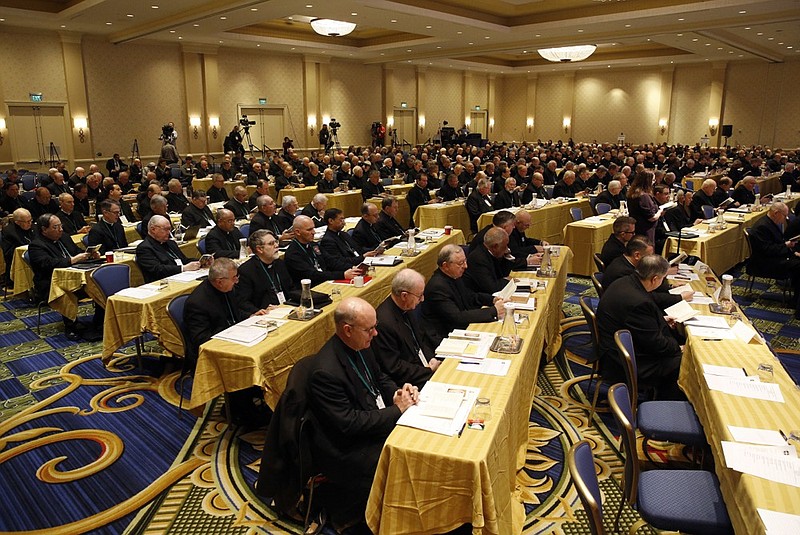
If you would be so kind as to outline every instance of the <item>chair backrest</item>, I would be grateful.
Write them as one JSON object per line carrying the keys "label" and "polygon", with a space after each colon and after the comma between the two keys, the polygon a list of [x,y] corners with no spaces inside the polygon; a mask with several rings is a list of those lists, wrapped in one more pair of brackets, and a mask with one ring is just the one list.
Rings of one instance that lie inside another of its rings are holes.
{"label": "chair backrest", "polygon": [[593,349],[591,362],[596,362],[599,358],[600,354],[599,349],[599,334],[596,316],[597,305],[600,300],[582,295],[579,300],[579,301],[583,314],[590,331],[592,347]]}
{"label": "chair backrest", "polygon": [[188,338],[188,334],[185,329],[184,312],[185,304],[189,297],[189,294],[185,294],[173,298],[168,304],[166,309],[169,317],[175,326],[184,350],[183,351],[185,358],[186,348],[186,341]]}
{"label": "chair backrest", "polygon": [[20,195],[29,202],[33,201],[35,197],[35,191],[31,190],[32,191],[23,191]]}
{"label": "chair backrest", "polygon": [[130,266],[123,263],[114,263],[110,264],[104,264],[97,268],[88,272],[88,276],[97,286],[103,294],[103,302],[99,304],[105,308],[105,301],[111,296],[123,289],[130,287]]}
{"label": "chair backrest", "polygon": [[746,255],[748,263],[753,250],[752,247],[750,228],[743,228],[743,232],[748,249],[748,251]]}
{"label": "chair backrest", "polygon": [[136,223],[136,227],[135,227],[138,234],[143,237],[146,235],[144,233],[143,235],[143,230],[142,221],[140,221]]}
{"label": "chair backrest", "polygon": [[714,215],[714,207],[710,205],[702,205],[703,214],[705,219],[710,219],[715,216]]}
{"label": "chair backrest", "polygon": [[242,225],[239,229],[240,232],[244,238],[248,238],[250,234],[250,223],[247,223]]}
{"label": "chair backrest", "polygon": [[611,205],[607,203],[600,202],[595,204],[595,210],[598,215],[604,214],[609,212],[611,209]]}
{"label": "chair backrest", "polygon": [[594,253],[593,258],[595,264],[598,269],[599,272],[604,272],[605,268],[605,265],[601,258],[601,257],[600,253]]}
{"label": "chair backrest", "polygon": [[593,535],[603,535],[605,532],[602,521],[602,502],[594,459],[589,442],[584,439],[574,444],[568,452],[567,461],[569,472],[579,497],[588,517],[591,531]]}
{"label": "chair backrest", "polygon": [[577,207],[572,207],[574,208],[570,208],[570,213],[573,219],[573,221],[579,221],[583,219],[583,214],[581,208]]}
{"label": "chair backrest", "polygon": [[694,182],[690,180],[687,180],[685,183],[685,188],[689,191],[694,191]]}
{"label": "chair backrest", "polygon": [[603,278],[603,272],[596,272],[591,275],[591,279],[597,293],[599,297],[602,297],[604,289],[602,284]]}
{"label": "chair backrest", "polygon": [[82,244],[83,242],[84,247],[88,247],[89,243],[88,242],[88,234],[86,234],[81,238]]}
{"label": "chair backrest", "polygon": [[552,198],[554,189],[554,185],[550,184],[552,185],[545,185],[543,186],[548,197],[548,198]]}
{"label": "chair backrest", "polygon": [[170,166],[170,174],[171,178],[180,178],[181,176],[181,171],[180,167],[174,167]]}
{"label": "chair backrest", "polygon": [[630,331],[626,329],[616,331],[614,335],[614,339],[622,361],[623,359],[627,386],[631,396],[629,400],[632,416],[632,423],[635,427],[636,421],[637,398],[638,390],[638,367],[636,361],[635,352]]}
{"label": "chair backrest", "polygon": [[28,191],[33,190],[35,187],[36,179],[36,175],[22,175],[22,182],[23,190]]}
{"label": "chair backrest", "polygon": [[609,389],[608,397],[612,412],[621,436],[622,451],[625,457],[624,474],[623,497],[629,506],[633,506],[636,500],[639,472],[639,468],[635,434],[634,420],[630,403],[630,395],[626,385],[619,383],[614,385]]}
{"label": "chair backrest", "polygon": [[29,252],[28,250],[25,250],[23,253],[22,257],[24,262],[30,267],[30,263]]}
{"label": "chair backrest", "polygon": [[206,238],[204,237],[198,241],[197,246],[198,249],[201,254],[206,254]]}

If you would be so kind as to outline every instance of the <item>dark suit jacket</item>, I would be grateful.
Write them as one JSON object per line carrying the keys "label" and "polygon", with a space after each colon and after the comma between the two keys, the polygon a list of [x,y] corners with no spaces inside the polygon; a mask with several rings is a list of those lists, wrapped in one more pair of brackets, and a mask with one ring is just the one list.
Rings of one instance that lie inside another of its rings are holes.
{"label": "dark suit jacket", "polygon": [[15,249],[20,246],[30,244],[34,238],[34,234],[33,230],[24,231],[12,221],[2,230],[2,245],[3,253],[6,265],[6,275],[10,274],[10,269]]}
{"label": "dark suit jacket", "polygon": [[351,236],[345,231],[341,231],[337,233],[328,228],[319,243],[322,254],[328,267],[333,270],[340,270],[345,271],[362,262],[364,257],[360,253],[358,246]]}
{"label": "dark suit jacket", "polygon": [[778,226],[768,217],[764,215],[750,230],[752,250],[748,265],[760,273],[771,273],[781,278],[788,276],[791,262],[795,264],[795,276],[797,276],[800,260],[793,256],[791,250],[785,245],[786,239]]}
{"label": "dark suit jacket", "polygon": [[464,196],[463,191],[460,187],[452,187],[446,183],[438,190],[438,197],[442,199],[442,201],[451,201]]}
{"label": "dark suit jacket", "polygon": [[313,220],[315,227],[319,228],[326,225],[325,221],[321,218],[319,211],[310,203],[304,207],[300,213],[300,215],[304,215],[309,217]]}
{"label": "dark suit jacket", "polygon": [[73,210],[72,214],[67,214],[60,209],[55,215],[61,220],[64,233],[70,236],[79,233],[77,232],[87,224],[83,216],[78,210]]}
{"label": "dark suit jacket", "polygon": [[0,208],[9,214],[13,213],[13,211],[19,208],[28,208],[28,202],[21,194],[14,198],[4,195],[0,201]]}
{"label": "dark suit jacket", "polygon": [[382,240],[404,234],[405,230],[402,226],[396,219],[389,216],[382,210],[379,214],[378,220],[373,227],[375,228]]}
{"label": "dark suit jacket", "polygon": [[[635,272],[635,268],[624,255],[622,255],[613,260],[610,265],[607,265],[603,273],[602,284],[603,288],[606,289],[617,280],[629,276]],[[665,278],[660,287],[651,292],[650,295],[658,306],[663,310],[677,303],[682,299],[680,295],[674,295],[669,293],[670,287]]]}
{"label": "dark suit jacket", "polygon": [[469,216],[471,232],[475,233],[478,232],[478,220],[481,214],[495,210],[488,195],[485,197],[481,195],[477,188],[468,197],[465,205]]}
{"label": "dark suit jacket", "polygon": [[418,315],[413,311],[405,312],[399,308],[389,295],[376,309],[376,314],[379,327],[377,336],[372,340],[371,345],[375,354],[378,358],[381,369],[395,382],[400,385],[407,382],[421,388],[434,372],[428,367],[424,366],[418,355],[418,350],[422,350],[423,355],[429,360],[434,357],[434,350],[427,342],[418,320]]}
{"label": "dark suit jacket", "polygon": [[101,245],[100,252],[103,253],[128,246],[128,244],[123,226],[118,222],[112,225],[107,224],[102,218],[96,225],[94,225],[88,234],[88,245]]}
{"label": "dark suit jacket", "polygon": [[751,192],[743,187],[739,187],[734,190],[732,197],[734,201],[742,205],[755,203],[755,193]]}
{"label": "dark suit jacket", "polygon": [[277,259],[268,265],[263,262],[257,257],[253,256],[241,265],[238,270],[239,278],[237,289],[240,309],[248,316],[259,310],[271,305],[279,305],[278,292],[283,290],[285,299],[289,299],[289,292],[299,287],[292,279],[283,260]]}
{"label": "dark suit jacket", "polygon": [[625,379],[624,364],[614,341],[614,333],[621,328],[630,330],[636,355],[639,379],[644,382],[655,381],[660,375],[661,367],[666,361],[681,357],[681,349],[678,341],[672,334],[669,326],[663,318],[663,312],[644,288],[636,275],[630,275],[617,280],[606,289],[600,301],[597,313],[601,368],[604,379],[614,382]]}
{"label": "dark suit jacket", "polygon": [[382,240],[375,225],[370,225],[367,221],[362,218],[356,225],[353,231],[353,239],[359,248],[360,252],[363,253],[374,249],[379,245]]}
{"label": "dark suit jacket", "polygon": [[427,283],[424,294],[425,298],[422,304],[422,316],[428,343],[435,348],[454,329],[464,329],[471,323],[493,322],[497,317],[496,310],[493,305],[493,297],[487,293],[477,293],[467,288],[462,279],[453,279],[437,269]]}
{"label": "dark suit jacket", "polygon": [[430,194],[428,190],[421,188],[416,185],[414,185],[409,191],[407,195],[407,201],[409,205],[410,215],[409,226],[414,227],[414,214],[419,206],[425,205],[430,199]]}
{"label": "dark suit jacket", "polygon": [[170,192],[165,195],[168,203],[168,212],[180,213],[189,205],[189,200],[182,194],[178,194]]}
{"label": "dark suit jacket", "polygon": [[504,258],[498,259],[491,255],[487,248],[482,245],[474,249],[468,256],[468,266],[463,275],[464,284],[474,292],[483,292],[492,293],[501,290],[509,281],[503,278],[508,276],[512,268],[512,263]]}
{"label": "dark suit jacket", "polygon": [[509,248],[513,256],[518,260],[524,260],[527,265],[527,256],[537,252],[536,246],[541,244],[541,240],[535,238],[531,238],[514,228],[509,238]]}
{"label": "dark suit jacket", "polygon": [[271,231],[276,234],[276,238],[280,236],[282,232],[286,230],[283,226],[284,223],[278,219],[275,215],[268,217],[260,212],[256,212],[250,222],[250,234],[252,234],[256,231],[262,229]]}
{"label": "dark suit jacket", "polygon": [[46,213],[54,214],[58,212],[59,208],[57,203],[51,197],[51,199],[48,205],[43,205],[34,199],[28,204],[27,209],[31,212],[32,217],[35,224],[40,216]]}
{"label": "dark suit jacket", "polygon": [[184,265],[190,262],[190,259],[185,256],[178,246],[173,240],[169,240],[162,245],[149,235],[136,247],[136,262],[142,272],[145,283],[147,283],[180,273],[183,269],[177,265],[175,261],[177,258]]}
{"label": "dark suit jacket", "polygon": [[285,253],[284,258],[290,274],[291,278],[296,281],[304,279],[310,279],[313,286],[328,280],[338,280],[344,278],[344,270],[339,270],[329,269],[325,259],[318,244],[313,242],[304,246],[294,238],[290,243]]}
{"label": "dark suit jacket", "polygon": [[216,334],[247,317],[239,308],[236,288],[226,294],[214,288],[208,280],[203,280],[192,292],[185,304],[184,315],[185,326],[189,336],[186,342],[185,357],[193,363],[197,361],[199,346],[208,341]]}
{"label": "dark suit jacket", "polygon": [[676,206],[669,209],[664,213],[663,218],[667,223],[671,231],[676,231],[688,226],[692,226],[694,219],[690,219],[691,215],[686,212],[681,206]]}
{"label": "dark suit jacket", "polygon": [[281,209],[275,216],[275,217],[283,231],[292,227],[295,216]]}
{"label": "dark suit jacket", "polygon": [[[55,242],[49,240],[40,235],[35,237],[29,246],[28,252],[31,268],[33,272],[33,282],[39,299],[48,300],[53,270],[57,268],[64,268],[72,266],[71,257],[79,254],[80,250],[67,234],[63,234],[59,241]],[[59,242],[63,245],[63,249],[59,246]]]}
{"label": "dark suit jacket", "polygon": [[235,199],[230,199],[223,207],[233,212],[235,219],[239,220],[242,219],[246,219],[249,215],[249,211],[248,204],[239,202]]}
{"label": "dark suit jacket", "polygon": [[207,194],[209,201],[209,203],[226,202],[230,200],[227,191],[224,187],[222,188],[216,188],[212,186],[208,189]]}
{"label": "dark suit jacket", "polygon": [[706,219],[702,207],[704,205],[718,206],[714,202],[712,198],[707,195],[702,190],[698,190],[694,195],[690,204],[692,219]]}
{"label": "dark suit jacket", "polygon": [[534,191],[537,195],[537,199],[549,199],[550,197],[547,193],[544,187],[535,187],[532,182],[527,185],[526,189],[522,192],[521,201],[523,204],[527,204],[531,202],[533,197]]}
{"label": "dark suit jacket", "polygon": [[567,185],[563,180],[559,180],[555,185],[553,191],[553,198],[562,197],[575,197],[577,193],[581,192],[582,189],[576,180],[572,185]]}
{"label": "dark suit jacket", "polygon": [[606,267],[609,266],[612,261],[619,256],[623,255],[625,251],[625,244],[623,243],[612,233],[612,234],[604,244],[600,254],[601,259]]}
{"label": "dark suit jacket", "polygon": [[617,195],[613,195],[606,189],[601,193],[597,195],[595,205],[598,203],[605,203],[611,205],[611,209],[620,209],[620,200],[625,200],[621,193]]}
{"label": "dark suit jacket", "polygon": [[216,258],[224,257],[238,260],[240,252],[240,245],[239,240],[243,237],[240,231],[235,226],[228,234],[220,229],[218,225],[210,230],[205,239],[206,252],[209,254],[214,254]]}
{"label": "dark suit jacket", "polygon": [[210,221],[215,221],[210,208],[206,206],[201,210],[197,208],[194,204],[189,203],[182,213],[181,223],[184,227],[188,228],[192,226],[198,225],[202,228],[208,226]]}
{"label": "dark suit jacket", "polygon": [[378,184],[372,184],[369,180],[365,180],[365,181],[362,187],[362,196],[365,201],[370,198],[378,196],[384,193],[385,189],[382,183],[378,181]]}
{"label": "dark suit jacket", "polygon": [[494,200],[494,209],[497,210],[521,206],[521,200],[518,192],[509,193],[506,189],[502,189],[496,196]]}
{"label": "dark suit jacket", "polygon": [[324,193],[322,194],[330,193],[334,193],[335,189],[339,187],[338,182],[335,177],[331,181],[321,178],[315,184],[319,193]]}
{"label": "dark suit jacket", "polygon": [[[123,199],[120,199],[119,202],[120,207],[122,216],[125,216],[129,223],[136,222],[138,219],[134,213],[129,203]],[[79,211],[76,204],[75,212]]]}

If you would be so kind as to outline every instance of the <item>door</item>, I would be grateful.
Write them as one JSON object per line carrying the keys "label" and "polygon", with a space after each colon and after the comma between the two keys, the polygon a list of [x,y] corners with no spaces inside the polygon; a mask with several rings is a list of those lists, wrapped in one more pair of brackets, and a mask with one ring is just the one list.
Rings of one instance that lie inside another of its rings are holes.
{"label": "door", "polygon": [[416,108],[394,108],[394,127],[397,131],[397,140],[398,144],[408,144],[412,146],[416,144]]}
{"label": "door", "polygon": [[487,138],[487,134],[488,130],[487,125],[487,119],[488,111],[484,110],[480,111],[470,111],[470,118],[471,124],[469,128],[471,133],[480,133],[482,139]]}
{"label": "door", "polygon": [[9,130],[14,133],[11,135],[13,160],[22,164],[30,164],[35,163],[41,165],[54,159],[66,159],[66,127],[64,109],[63,105],[44,106],[42,105],[9,105]]}
{"label": "door", "polygon": [[[288,135],[285,128],[285,106],[247,106],[239,105],[239,111],[240,115],[247,115],[250,121],[256,121],[256,124],[250,127],[250,135],[252,144],[255,146],[254,150],[261,150],[264,145],[275,151],[282,151],[283,138]],[[243,142],[245,149],[249,151],[248,141],[246,137]]]}

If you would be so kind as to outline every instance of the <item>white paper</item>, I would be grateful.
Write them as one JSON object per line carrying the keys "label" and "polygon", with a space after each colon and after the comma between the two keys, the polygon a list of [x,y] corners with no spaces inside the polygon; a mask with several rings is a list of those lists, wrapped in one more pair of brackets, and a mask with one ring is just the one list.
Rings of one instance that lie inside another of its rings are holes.
{"label": "white paper", "polygon": [[211,338],[236,343],[250,348],[265,339],[268,333],[266,329],[261,329],[253,327],[248,327],[237,324],[226,329]]}
{"label": "white paper", "polygon": [[671,306],[664,310],[665,313],[679,322],[685,321],[695,316],[698,312],[694,309],[685,301],[679,301],[679,302]]}
{"label": "white paper", "polygon": [[684,292],[694,292],[693,288],[688,284],[685,284],[680,286],[674,287],[669,290],[669,293],[673,295],[678,295]]}
{"label": "white paper", "polygon": [[757,337],[758,334],[755,329],[741,321],[742,320],[737,320],[736,324],[731,328],[731,332],[741,341],[745,343],[749,343],[753,338],[753,337]]}
{"label": "white paper", "polygon": [[115,294],[115,296],[131,298],[136,299],[146,299],[159,295],[158,289],[154,289],[138,287],[130,287],[119,291]]}
{"label": "white paper", "polygon": [[362,260],[365,264],[375,266],[393,266],[395,262],[398,257],[393,255],[383,255],[379,256],[371,257],[366,257]]}
{"label": "white paper", "polygon": [[504,300],[508,300],[515,291],[516,293],[516,282],[512,279],[505,285],[503,289],[492,294],[494,297],[498,297]]}
{"label": "white paper", "polygon": [[690,331],[693,336],[705,340],[736,340],[736,336],[728,329],[720,329],[708,327],[698,327],[692,326]]}
{"label": "white paper", "polygon": [[775,482],[800,487],[800,461],[797,457],[793,446],[782,446],[784,447],[752,445],[726,441],[721,442],[723,450],[726,466],[731,469]]}
{"label": "white paper", "polygon": [[709,305],[714,303],[714,299],[705,294],[701,292],[695,292],[690,302],[691,304],[698,305]]}
{"label": "white paper", "polygon": [[348,225],[356,225],[363,218],[355,216],[357,217],[346,217],[344,222]]}
{"label": "white paper", "polygon": [[524,302],[514,302],[513,304],[515,310],[530,311],[536,311],[536,297],[530,297]]}
{"label": "white paper", "polygon": [[742,368],[704,364],[703,365],[703,370],[705,375],[713,375],[727,377],[740,378],[744,379],[746,376],[745,370]]}
{"label": "white paper", "polygon": [[729,326],[726,318],[721,316],[698,315],[685,321],[684,324],[688,327],[705,327],[717,329],[729,330],[730,326]]}
{"label": "white paper", "polygon": [[267,317],[275,319],[284,319],[288,317],[288,315],[295,309],[292,307],[278,307],[268,311],[266,315]]}
{"label": "white paper", "polygon": [[478,373],[497,376],[507,376],[512,360],[490,358],[486,358],[479,362],[463,361],[457,366],[457,370],[474,373]]}
{"label": "white paper", "polygon": [[681,273],[673,275],[666,275],[667,280],[670,280],[682,282],[689,282],[699,280],[699,276],[695,273]]}
{"label": "white paper", "polygon": [[739,379],[714,375],[704,374],[705,379],[707,384],[710,389],[720,391],[730,395],[783,403],[784,399],[779,385],[775,383],[770,383],[754,382],[747,379]]}
{"label": "white paper", "polygon": [[445,392],[438,391],[434,393],[420,393],[419,414],[423,416],[451,419],[455,418],[459,408],[464,399],[464,392],[445,391]]}
{"label": "white paper", "polygon": [[[428,381],[420,393],[420,403],[410,407],[402,414],[397,424],[451,436],[457,435],[464,425],[475,401],[480,392],[480,388]],[[424,404],[426,399],[435,399],[438,394],[448,392],[463,392],[463,399],[454,417],[450,418],[444,418],[425,416],[421,408]]]}
{"label": "white paper", "polygon": [[599,216],[589,216],[591,217],[584,218],[582,221],[586,223],[590,223],[599,224],[605,221],[604,220],[604,219]]}
{"label": "white paper", "polygon": [[728,429],[736,442],[742,442],[754,444],[784,447],[788,444],[781,435],[779,431],[764,429],[741,427],[728,425]]}
{"label": "white paper", "polygon": [[208,275],[208,269],[200,269],[193,271],[186,271],[170,276],[165,279],[171,281],[184,282],[191,282],[197,279]]}
{"label": "white paper", "polygon": [[800,515],[779,512],[758,508],[757,510],[766,529],[766,535],[797,535],[800,531]]}

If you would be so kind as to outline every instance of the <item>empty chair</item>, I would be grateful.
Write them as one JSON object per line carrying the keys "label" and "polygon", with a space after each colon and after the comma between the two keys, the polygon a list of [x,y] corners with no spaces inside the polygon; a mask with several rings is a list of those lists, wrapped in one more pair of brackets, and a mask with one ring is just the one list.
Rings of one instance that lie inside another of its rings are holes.
{"label": "empty chair", "polygon": [[694,191],[694,182],[690,180],[687,180],[685,183],[685,188],[689,191]]}
{"label": "empty chair", "polygon": [[710,219],[714,217],[715,216],[714,211],[715,210],[713,206],[709,205],[702,205],[703,214],[705,219]]}
{"label": "empty chair", "polygon": [[569,472],[588,518],[592,535],[605,535],[603,524],[602,501],[593,454],[589,442],[584,439],[572,445],[567,456],[567,461]]}
{"label": "empty chair", "polygon": [[[634,507],[646,522],[658,529],[712,535],[725,535],[734,533],[719,487],[719,481],[712,472],[700,470],[651,470],[640,473],[635,434],[635,418],[630,402],[631,396],[626,385],[620,383],[610,387],[609,394],[611,409],[621,434],[621,441],[625,459],[623,492],[624,498],[620,503],[614,525],[616,531],[624,504]],[[632,534],[642,525],[638,523],[631,527]]]}
{"label": "empty chair", "polygon": [[595,252],[593,256],[593,259],[599,272],[604,272],[605,268],[605,265],[601,258],[601,257],[600,253]]}
{"label": "empty chair", "polygon": [[574,207],[570,208],[570,213],[573,219],[573,221],[579,221],[583,219],[583,214],[581,208],[577,207]]}
{"label": "empty chair", "polygon": [[[43,307],[47,305],[49,296],[39,296],[34,285],[28,291],[29,295],[34,303],[36,303],[37,309],[37,334],[40,333],[41,317]],[[28,250],[25,250],[22,256],[24,262],[30,269],[30,259]]]}
{"label": "empty chair", "polygon": [[27,174],[21,176],[22,182],[23,190],[30,191],[34,189],[36,185],[36,174]]}
{"label": "empty chair", "polygon": [[595,204],[595,210],[598,215],[604,214],[609,212],[611,209],[611,205],[607,203],[601,203],[603,202]]}
{"label": "empty chair", "polygon": [[592,383],[596,380],[595,390],[592,396],[592,403],[589,418],[591,422],[594,415],[598,398],[603,381],[599,374],[600,355],[599,346],[599,334],[596,315],[597,307],[599,303],[599,299],[583,296],[579,300],[580,306],[590,333],[591,339],[592,351],[589,358],[586,359],[586,363],[591,366],[592,369],[587,387],[587,396],[591,393]]}
{"label": "empty chair", "polygon": [[244,223],[239,229],[240,232],[244,238],[248,238],[250,233],[250,223]]}
{"label": "empty chair", "polygon": [[29,202],[33,201],[35,197],[35,192],[36,191],[33,190],[29,191],[23,191],[20,195],[24,198]]}
{"label": "empty chair", "polygon": [[595,289],[599,297],[603,297],[602,296],[604,289],[602,284],[603,278],[603,273],[599,272],[596,272],[591,275],[591,279]]}
{"label": "empty chair", "polygon": [[[174,325],[179,336],[183,350],[184,355],[175,355],[183,358],[182,370],[180,375],[176,382],[176,387],[180,396],[178,411],[179,418],[181,415],[183,400],[182,390],[186,377],[193,371],[196,364],[185,357],[186,340],[189,336],[184,321],[184,312],[185,304],[189,297],[189,293],[173,298],[167,305],[167,313]],[[225,411],[229,410],[227,402]]]}

